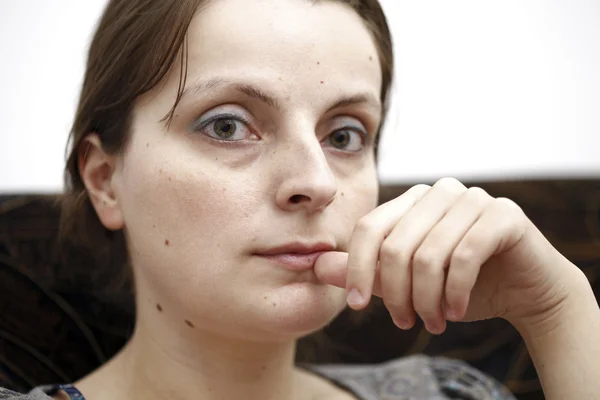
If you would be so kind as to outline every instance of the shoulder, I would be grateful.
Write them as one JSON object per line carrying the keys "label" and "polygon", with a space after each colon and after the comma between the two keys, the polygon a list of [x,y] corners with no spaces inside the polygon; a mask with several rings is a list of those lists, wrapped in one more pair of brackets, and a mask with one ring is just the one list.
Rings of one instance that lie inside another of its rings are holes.
{"label": "shoulder", "polygon": [[366,399],[388,399],[423,398],[477,400],[515,400],[508,390],[492,378],[461,361],[437,357],[413,356],[373,365],[328,365],[310,366],[311,369],[344,386]]}
{"label": "shoulder", "polygon": [[53,400],[45,393],[43,388],[37,388],[26,394],[22,393],[15,392],[4,388],[0,388],[0,400]]}

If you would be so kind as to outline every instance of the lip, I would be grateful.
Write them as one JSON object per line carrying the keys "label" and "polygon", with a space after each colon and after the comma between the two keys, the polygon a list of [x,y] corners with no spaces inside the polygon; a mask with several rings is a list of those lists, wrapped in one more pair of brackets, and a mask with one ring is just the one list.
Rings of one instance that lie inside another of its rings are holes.
{"label": "lip", "polygon": [[325,252],[334,250],[336,248],[333,245],[326,243],[304,244],[306,243],[292,243],[280,246],[255,254],[258,256],[275,263],[289,270],[296,271],[305,271],[313,268],[315,262],[318,257]]}

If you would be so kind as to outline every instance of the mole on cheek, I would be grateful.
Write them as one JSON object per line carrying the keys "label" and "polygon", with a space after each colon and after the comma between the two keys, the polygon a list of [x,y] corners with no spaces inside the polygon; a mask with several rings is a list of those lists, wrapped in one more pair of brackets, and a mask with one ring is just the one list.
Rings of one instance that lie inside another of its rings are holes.
{"label": "mole on cheek", "polygon": [[157,310],[160,312],[164,311],[163,310],[162,306],[161,305],[157,303],[156,306]]}
{"label": "mole on cheek", "polygon": [[191,321],[187,320],[185,320],[185,322],[190,328],[194,328],[195,327],[193,323]]}
{"label": "mole on cheek", "polygon": [[324,81],[321,80],[320,83],[323,84],[324,84]]}
{"label": "mole on cheek", "polygon": [[165,239],[165,246],[169,247],[168,246],[170,245],[170,241],[167,239]]}

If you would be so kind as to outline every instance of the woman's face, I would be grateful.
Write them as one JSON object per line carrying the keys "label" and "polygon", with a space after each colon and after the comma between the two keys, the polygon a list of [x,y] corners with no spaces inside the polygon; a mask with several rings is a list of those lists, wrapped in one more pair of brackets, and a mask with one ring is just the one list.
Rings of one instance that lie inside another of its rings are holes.
{"label": "woman's face", "polygon": [[[377,185],[373,146],[380,119],[381,72],[375,44],[359,16],[350,7],[333,1],[265,0],[222,0],[210,3],[195,15],[188,32],[189,55],[186,90],[168,130],[162,120],[174,103],[181,72],[176,68],[154,91],[141,97],[135,107],[131,139],[112,178],[130,248],[138,292],[139,312],[143,315],[171,315],[182,324],[230,335],[268,339],[298,337],[324,326],[345,306],[344,290],[318,283],[311,268],[290,271],[291,256],[267,257],[263,254],[293,243],[311,247],[318,244],[345,251],[356,221],[376,206]],[[287,254],[299,249],[278,250]]]}

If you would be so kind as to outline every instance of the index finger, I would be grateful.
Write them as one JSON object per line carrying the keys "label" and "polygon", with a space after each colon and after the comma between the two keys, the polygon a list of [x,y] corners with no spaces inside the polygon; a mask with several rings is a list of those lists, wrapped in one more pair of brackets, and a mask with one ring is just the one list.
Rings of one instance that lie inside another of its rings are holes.
{"label": "index finger", "polygon": [[348,267],[346,279],[347,301],[350,307],[357,310],[362,309],[368,305],[372,292],[380,248],[383,241],[402,217],[425,195],[431,186],[426,185],[415,185],[400,196],[376,208],[360,220],[355,227],[349,247]]}

